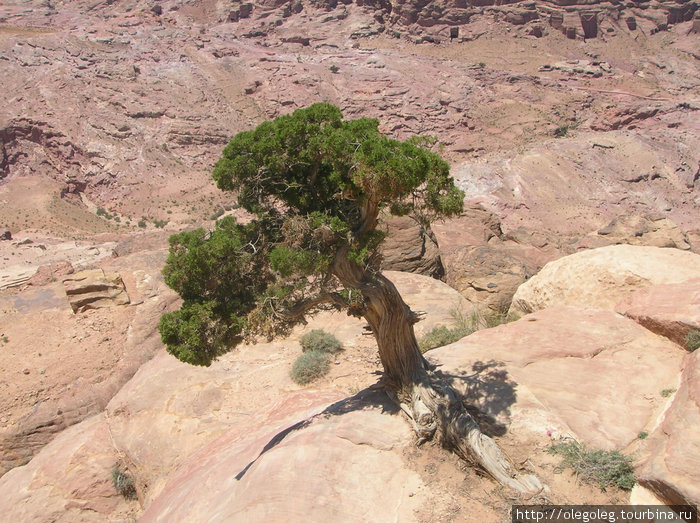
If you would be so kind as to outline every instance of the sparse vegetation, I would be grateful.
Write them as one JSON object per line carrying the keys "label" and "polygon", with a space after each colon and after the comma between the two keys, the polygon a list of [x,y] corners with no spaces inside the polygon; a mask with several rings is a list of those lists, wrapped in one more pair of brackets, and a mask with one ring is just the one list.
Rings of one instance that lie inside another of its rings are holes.
{"label": "sparse vegetation", "polygon": [[480,67],[478,68],[484,69],[486,67],[486,63],[484,62],[479,62],[478,66]]}
{"label": "sparse vegetation", "polygon": [[154,226],[157,228],[163,228],[168,222],[168,220],[164,220],[157,219],[153,220]]}
{"label": "sparse vegetation", "polygon": [[648,437],[648,433],[644,431],[638,434],[638,439],[644,440],[645,439]]}
{"label": "sparse vegetation", "polygon": [[147,226],[146,220],[144,219],[142,219],[138,221],[137,225],[141,228],[146,228]]}
{"label": "sparse vegetation", "polygon": [[111,475],[113,485],[116,491],[126,499],[136,499],[137,495],[133,479],[121,466],[117,464],[112,468]]}
{"label": "sparse vegetation", "polygon": [[691,352],[693,352],[699,348],[700,348],[700,330],[695,329],[690,331],[687,335],[685,340],[687,348]]}
{"label": "sparse vegetation", "polygon": [[675,393],[677,389],[673,388],[666,388],[668,389],[663,389],[660,394],[661,394],[662,397],[666,398],[670,397],[673,393]]}
{"label": "sparse vegetation", "polygon": [[211,220],[215,220],[219,218],[224,214],[225,210],[221,206],[217,206],[216,208],[210,217]]}
{"label": "sparse vegetation", "polygon": [[300,341],[303,352],[319,351],[318,352],[331,354],[342,350],[342,344],[335,336],[320,329],[315,329],[303,335]]}
{"label": "sparse vegetation", "polygon": [[293,365],[290,374],[292,380],[299,385],[305,385],[322,377],[328,373],[330,368],[330,363],[328,354],[318,351],[308,351],[299,356]]}
{"label": "sparse vegetation", "polygon": [[635,483],[634,472],[630,458],[617,451],[593,450],[589,449],[584,445],[574,440],[570,440],[553,444],[548,449],[548,453],[561,456],[563,458],[560,468],[570,468],[581,481],[598,485],[603,490],[612,486],[625,490],[631,490]]}
{"label": "sparse vegetation", "polygon": [[339,71],[339,67],[336,65],[334,64],[330,66],[329,69],[333,74],[337,74]]}
{"label": "sparse vegetation", "polygon": [[485,313],[475,310],[468,317],[461,311],[456,309],[451,312],[453,323],[453,327],[439,326],[434,328],[423,336],[418,342],[420,350],[424,353],[428,350],[450,344],[481,329],[490,328],[517,320],[518,316],[492,311]]}
{"label": "sparse vegetation", "polygon": [[3,335],[1,339],[3,343],[9,343],[9,338],[7,336]]}
{"label": "sparse vegetation", "polygon": [[423,336],[418,342],[421,352],[425,352],[431,349],[450,344],[474,332],[474,330],[457,326],[450,328],[443,326],[439,326],[434,328]]}
{"label": "sparse vegetation", "polygon": [[554,132],[554,136],[557,138],[561,138],[567,136],[568,133],[571,127],[567,124],[562,124],[556,128]]}

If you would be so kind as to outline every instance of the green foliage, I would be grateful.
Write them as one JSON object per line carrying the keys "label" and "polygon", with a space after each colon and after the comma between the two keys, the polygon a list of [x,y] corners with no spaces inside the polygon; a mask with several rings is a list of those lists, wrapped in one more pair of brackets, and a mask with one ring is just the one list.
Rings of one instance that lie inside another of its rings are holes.
{"label": "green foliage", "polygon": [[463,193],[455,187],[449,173],[449,165],[436,154],[412,143],[393,140],[380,133],[376,119],[343,120],[338,108],[328,104],[319,103],[264,123],[253,130],[240,133],[227,145],[212,174],[220,189],[240,191],[239,202],[247,211],[260,214],[271,213],[281,204],[296,214],[307,215],[315,211],[338,218],[355,230],[361,225],[362,218],[360,210],[369,200],[381,207],[398,200],[417,201],[413,206],[449,215],[461,212]]}
{"label": "green foliage", "polygon": [[290,371],[290,375],[294,382],[301,385],[307,384],[326,375],[330,369],[330,363],[328,354],[317,351],[310,351],[304,353],[297,358]]}
{"label": "green foliage", "polygon": [[256,295],[260,294],[267,288],[266,271],[261,259],[256,259],[252,242],[257,238],[258,226],[254,223],[245,226],[237,224],[231,216],[217,222],[215,230],[209,235],[202,228],[170,236],[170,253],[163,271],[166,283],[184,299],[180,310],[165,314],[160,321],[159,330],[169,352],[183,361],[197,365],[209,365],[213,359],[230,349],[227,345],[240,339],[248,321],[247,315],[256,307]]}
{"label": "green foliage", "polygon": [[491,328],[506,323],[517,320],[517,315],[509,315],[492,311],[485,313],[475,310],[467,318],[462,311],[456,309],[451,312],[453,322],[453,326],[449,328],[445,326],[439,326],[434,328],[418,340],[419,348],[423,353],[431,349],[439,347],[453,343],[464,337],[484,328]]}
{"label": "green foliage", "polygon": [[439,326],[434,328],[424,335],[418,342],[421,352],[425,352],[431,349],[450,344],[474,332],[475,331],[467,329],[465,330],[458,327],[449,328],[445,326]]}
{"label": "green foliage", "polygon": [[262,124],[255,129],[237,134],[227,145],[212,174],[219,188],[236,193],[239,206],[255,216],[252,222],[243,226],[230,216],[218,220],[213,231],[198,230],[172,235],[164,273],[166,283],[183,297],[182,309],[163,316],[159,329],[169,351],[184,361],[203,366],[239,342],[287,333],[308,312],[319,307],[344,307],[361,316],[365,299],[356,288],[345,292],[335,270],[341,260],[360,279],[379,268],[377,252],[385,234],[376,230],[377,217],[383,208],[392,206],[426,224],[437,217],[454,215],[462,211],[463,192],[455,187],[446,162],[428,148],[435,140],[419,137],[403,142],[383,136],[375,119],[344,120],[339,109],[329,104],[317,104]]}
{"label": "green foliage", "polygon": [[342,344],[333,334],[328,333],[321,329],[315,329],[302,336],[300,342],[303,352],[308,352],[315,351],[323,353],[335,353],[342,350]]}
{"label": "green foliage", "polygon": [[120,495],[129,500],[138,498],[137,497],[136,489],[133,480],[130,475],[118,465],[115,465],[111,471],[111,477],[114,488]]}
{"label": "green foliage", "polygon": [[339,67],[334,64],[329,67],[330,71],[334,74],[337,74],[339,70]]}
{"label": "green foliage", "polygon": [[138,221],[137,225],[141,228],[146,228],[147,226],[146,220],[144,219],[142,219]]}
{"label": "green foliage", "polygon": [[294,274],[309,275],[327,270],[330,261],[329,257],[317,252],[291,248],[284,245],[278,245],[271,250],[270,255],[270,265],[273,271],[279,272],[282,277],[288,277]]}
{"label": "green foliage", "polygon": [[570,127],[568,124],[564,124],[559,126],[555,129],[554,134],[555,137],[560,138],[565,137],[568,133]]}
{"label": "green foliage", "polygon": [[225,212],[224,208],[217,206],[217,207],[210,217],[211,220],[215,220],[221,217]]}
{"label": "green foliage", "polygon": [[663,389],[660,394],[661,394],[662,397],[666,398],[670,397],[673,393],[675,393],[677,389],[673,388],[666,388],[668,389]]}
{"label": "green foliage", "polygon": [[386,234],[385,232],[377,230],[371,230],[364,234],[353,246],[348,255],[351,260],[358,265],[364,266],[377,251]]}
{"label": "green foliage", "polygon": [[700,330],[691,330],[687,335],[685,340],[688,350],[692,352],[700,348]]}
{"label": "green foliage", "polygon": [[648,433],[644,431],[638,434],[638,439],[644,440],[645,439],[648,437]]}
{"label": "green foliage", "polygon": [[168,220],[164,220],[156,219],[153,222],[155,227],[158,228],[163,228],[168,222]]}
{"label": "green foliage", "polygon": [[601,490],[614,486],[624,490],[631,490],[635,484],[634,471],[630,458],[617,451],[591,450],[584,445],[573,440],[552,444],[547,450],[551,454],[562,456],[563,460],[560,467],[571,468],[577,477],[586,483],[597,483]]}

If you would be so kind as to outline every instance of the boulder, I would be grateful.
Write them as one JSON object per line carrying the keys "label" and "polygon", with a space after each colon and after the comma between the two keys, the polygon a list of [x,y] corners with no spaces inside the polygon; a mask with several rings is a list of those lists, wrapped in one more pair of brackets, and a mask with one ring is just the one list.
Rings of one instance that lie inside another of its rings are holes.
{"label": "boulder", "polygon": [[27,281],[27,285],[36,286],[42,286],[55,281],[59,278],[73,273],[74,269],[71,263],[67,260],[62,260],[49,264],[40,266],[35,274]]}
{"label": "boulder", "polygon": [[668,401],[660,395],[660,391],[676,386],[685,352],[675,344],[648,331],[635,322],[611,311],[568,307],[553,307],[527,316],[515,322],[475,333],[453,344],[426,352],[427,359],[440,364],[439,371],[482,410],[485,422],[497,433],[506,429],[516,432],[523,428],[533,432],[552,432],[553,437],[571,436],[595,448],[622,449],[637,441],[639,433],[654,428]]}
{"label": "boulder", "polygon": [[0,241],[7,240],[12,240],[12,236],[11,231],[7,230],[2,230],[4,231],[0,232]]}
{"label": "boulder", "polygon": [[643,462],[637,473],[637,479],[640,484],[668,504],[689,504],[696,505],[700,503],[700,439],[698,435],[700,431],[700,351],[687,356],[678,390],[673,398],[673,402],[666,412],[662,421],[648,438],[648,456]]}
{"label": "boulder", "polygon": [[440,279],[445,275],[437,241],[430,227],[424,227],[408,216],[388,216],[381,221],[387,232],[387,236],[382,245],[381,249],[383,258],[382,263],[382,269],[396,271],[412,272]]}
{"label": "boulder", "polygon": [[63,282],[69,302],[74,313],[81,312],[90,309],[102,308],[117,305],[124,305],[130,302],[120,275],[116,273],[106,273],[101,269],[91,269],[78,272],[64,279]]}
{"label": "boulder", "polygon": [[700,277],[700,255],[686,251],[643,246],[615,245],[579,252],[547,263],[540,272],[518,288],[513,298],[510,310],[515,313],[523,314],[558,305],[570,305],[613,309],[617,303],[635,291],[652,285],[666,283],[678,283]]}
{"label": "boulder", "polygon": [[512,298],[519,286],[530,277],[531,273],[522,261],[497,246],[488,245],[477,247],[464,247],[455,254],[449,257],[449,266],[446,279],[447,283],[457,290],[470,302],[478,305],[482,308],[488,308],[499,312],[507,310]]}
{"label": "boulder", "polygon": [[700,330],[700,279],[676,284],[667,284],[657,285],[637,291],[621,301],[615,308],[616,311],[636,321],[651,331],[667,338],[682,346],[686,347],[686,337],[691,330]]}

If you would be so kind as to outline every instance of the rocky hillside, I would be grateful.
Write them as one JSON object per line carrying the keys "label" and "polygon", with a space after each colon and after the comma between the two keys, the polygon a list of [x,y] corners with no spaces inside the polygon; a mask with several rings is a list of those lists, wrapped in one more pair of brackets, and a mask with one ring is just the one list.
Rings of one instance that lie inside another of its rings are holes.
{"label": "rocky hillside", "polygon": [[[697,48],[692,17],[697,3],[637,3],[633,8],[618,3],[524,2],[495,6],[439,2],[272,2],[66,2],[5,3],[0,8],[0,60],[4,71],[0,110],[0,178],[4,178],[0,222],[14,233],[37,229],[71,235],[198,223],[231,202],[215,192],[207,178],[212,164],[231,135],[266,119],[322,99],[340,105],[347,117],[378,116],[386,132],[403,138],[416,134],[435,134],[468,195],[504,219],[504,233],[521,227],[553,231],[556,235],[593,233],[629,211],[653,219],[668,218],[685,232],[696,231],[698,171],[697,115],[698,101]],[[22,214],[27,190],[47,196],[40,213]],[[593,38],[583,39],[585,12],[594,12],[598,27]]]}

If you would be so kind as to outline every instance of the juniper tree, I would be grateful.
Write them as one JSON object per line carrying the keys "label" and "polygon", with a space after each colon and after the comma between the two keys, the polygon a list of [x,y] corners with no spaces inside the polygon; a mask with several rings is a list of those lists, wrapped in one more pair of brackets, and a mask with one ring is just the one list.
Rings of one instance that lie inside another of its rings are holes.
{"label": "juniper tree", "polygon": [[284,335],[311,313],[333,307],[366,320],[377,342],[387,390],[409,416],[420,439],[429,439],[439,430],[444,442],[465,458],[476,461],[498,480],[522,491],[536,489],[533,478],[518,476],[491,438],[483,434],[448,384],[438,379],[420,352],[412,326],[420,319],[405,303],[394,285],[380,272],[378,249],[385,235],[377,228],[379,213],[385,209],[395,215],[411,215],[422,224],[461,213],[464,196],[451,179],[447,162],[428,149],[428,139],[394,140],[379,132],[377,119],[344,120],[338,107],[320,103],[261,124],[256,129],[238,133],[224,149],[212,175],[219,189],[237,194],[239,205],[255,217],[245,225],[228,216],[218,221],[212,232],[199,229],[170,237],[170,253],[163,272],[167,283],[183,298],[181,309],[164,315],[158,328],[169,352],[183,361],[197,365],[206,365],[241,342]]}

